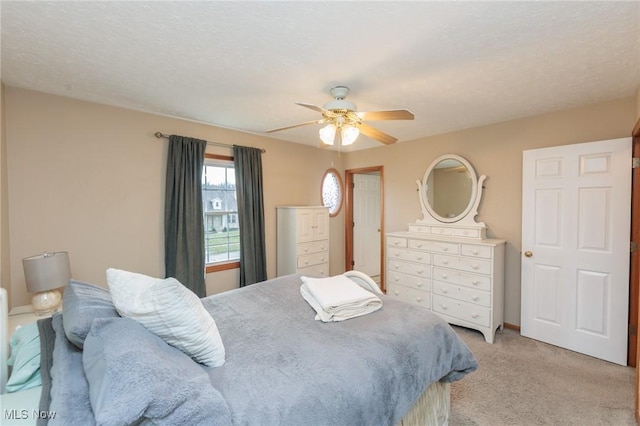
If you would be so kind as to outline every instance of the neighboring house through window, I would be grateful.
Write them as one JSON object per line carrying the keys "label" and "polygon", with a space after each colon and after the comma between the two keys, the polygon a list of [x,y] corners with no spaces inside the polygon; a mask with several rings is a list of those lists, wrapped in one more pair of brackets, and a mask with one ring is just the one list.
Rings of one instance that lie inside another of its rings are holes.
{"label": "neighboring house through window", "polygon": [[205,255],[206,271],[211,272],[239,267],[239,232],[235,176],[233,157],[210,154],[205,154],[202,183],[203,207],[205,234]]}

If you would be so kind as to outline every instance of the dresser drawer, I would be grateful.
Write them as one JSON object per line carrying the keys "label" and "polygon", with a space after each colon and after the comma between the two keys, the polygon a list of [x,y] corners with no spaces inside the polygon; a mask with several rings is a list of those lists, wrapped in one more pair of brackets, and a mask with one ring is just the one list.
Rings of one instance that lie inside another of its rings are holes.
{"label": "dresser drawer", "polygon": [[478,259],[473,259],[457,257],[441,255],[436,254],[433,258],[433,264],[436,266],[445,267],[460,270],[490,275],[491,271],[491,262],[489,261]]}
{"label": "dresser drawer", "polygon": [[452,234],[452,235],[456,237],[475,238],[480,238],[480,230],[476,229],[462,229],[454,228]]}
{"label": "dresser drawer", "polygon": [[389,247],[388,252],[388,257],[391,259],[397,259],[418,262],[426,264],[431,264],[431,257],[430,253],[393,247]]}
{"label": "dresser drawer", "polygon": [[324,251],[326,252],[314,253],[309,255],[299,256],[297,259],[297,268],[303,268],[314,265],[327,262],[329,261],[328,255],[328,251]]}
{"label": "dresser drawer", "polygon": [[430,278],[430,265],[428,265],[417,263],[407,262],[399,260],[389,260],[388,266],[389,272],[399,272],[403,273],[417,276],[425,278]]}
{"label": "dresser drawer", "polygon": [[491,323],[491,309],[484,307],[456,300],[438,295],[433,295],[433,311],[450,316],[475,324],[485,327],[489,327]]}
{"label": "dresser drawer", "polygon": [[431,233],[435,235],[450,236],[454,233],[452,228],[443,227],[433,226],[431,228]]}
{"label": "dresser drawer", "polygon": [[388,286],[395,285],[402,285],[407,287],[411,287],[420,290],[430,292],[431,290],[431,280],[428,278],[420,277],[403,273],[397,272],[389,272],[387,275],[387,282]]}
{"label": "dresser drawer", "polygon": [[319,240],[321,241],[316,241],[304,243],[296,244],[296,253],[298,256],[313,253],[315,253],[328,250],[329,246],[328,240]]}
{"label": "dresser drawer", "polygon": [[461,255],[489,259],[492,257],[492,248],[488,246],[484,246],[467,244],[461,244],[460,253]]}
{"label": "dresser drawer", "polygon": [[433,267],[433,279],[435,280],[457,284],[486,291],[491,291],[491,278],[487,276],[478,275],[455,271],[455,270],[439,268]]}
{"label": "dresser drawer", "polygon": [[440,253],[458,254],[458,244],[431,240],[424,240],[410,239],[408,243],[409,243],[409,248],[421,250],[427,250]]}
{"label": "dresser drawer", "polygon": [[303,268],[299,268],[297,271],[298,273],[312,277],[316,276],[320,276],[329,277],[329,262],[323,263]]}
{"label": "dresser drawer", "polygon": [[431,294],[423,291],[401,285],[390,284],[387,295],[407,303],[429,309],[431,308]]}
{"label": "dresser drawer", "polygon": [[474,289],[463,286],[446,283],[439,281],[434,281],[432,292],[436,294],[475,304],[480,305],[491,308],[491,296],[489,292]]}
{"label": "dresser drawer", "polygon": [[394,247],[401,247],[406,248],[407,246],[407,239],[399,237],[388,236],[387,239],[387,245]]}

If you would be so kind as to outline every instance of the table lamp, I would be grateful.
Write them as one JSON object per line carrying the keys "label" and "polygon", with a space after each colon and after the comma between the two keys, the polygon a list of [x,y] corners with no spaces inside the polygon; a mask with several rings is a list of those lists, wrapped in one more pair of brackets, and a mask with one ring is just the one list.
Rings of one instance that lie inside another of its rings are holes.
{"label": "table lamp", "polygon": [[67,252],[45,252],[44,254],[36,255],[22,259],[26,284],[28,291],[36,294],[32,298],[32,303],[34,310],[37,315],[46,315],[56,311],[61,301],[62,297],[59,288],[66,286],[71,277],[69,257]]}

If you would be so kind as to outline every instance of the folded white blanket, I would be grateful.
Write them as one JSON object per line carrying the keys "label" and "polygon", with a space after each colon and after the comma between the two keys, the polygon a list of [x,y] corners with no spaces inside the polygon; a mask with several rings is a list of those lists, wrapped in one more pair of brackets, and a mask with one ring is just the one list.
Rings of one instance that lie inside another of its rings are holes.
{"label": "folded white blanket", "polygon": [[324,322],[341,321],[360,316],[376,311],[382,307],[382,302],[380,298],[360,286],[350,279],[342,275],[326,278],[317,278],[301,277],[303,283],[300,289],[302,297],[313,307],[317,314],[315,318]]}

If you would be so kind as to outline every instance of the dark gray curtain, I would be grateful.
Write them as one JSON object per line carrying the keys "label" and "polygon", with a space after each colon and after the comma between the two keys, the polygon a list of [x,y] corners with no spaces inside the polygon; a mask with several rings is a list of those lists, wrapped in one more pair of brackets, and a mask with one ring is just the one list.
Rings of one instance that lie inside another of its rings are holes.
{"label": "dark gray curtain", "polygon": [[261,155],[261,150],[249,147],[234,146],[233,152],[236,181],[236,187],[240,234],[240,287],[266,280],[266,266],[265,243],[263,190]]}
{"label": "dark gray curtain", "polygon": [[205,151],[207,142],[203,140],[179,136],[171,135],[169,139],[166,179],[165,218],[165,265],[166,277],[174,277],[200,297],[204,297],[206,293],[205,284],[204,234],[202,192],[202,177]]}

